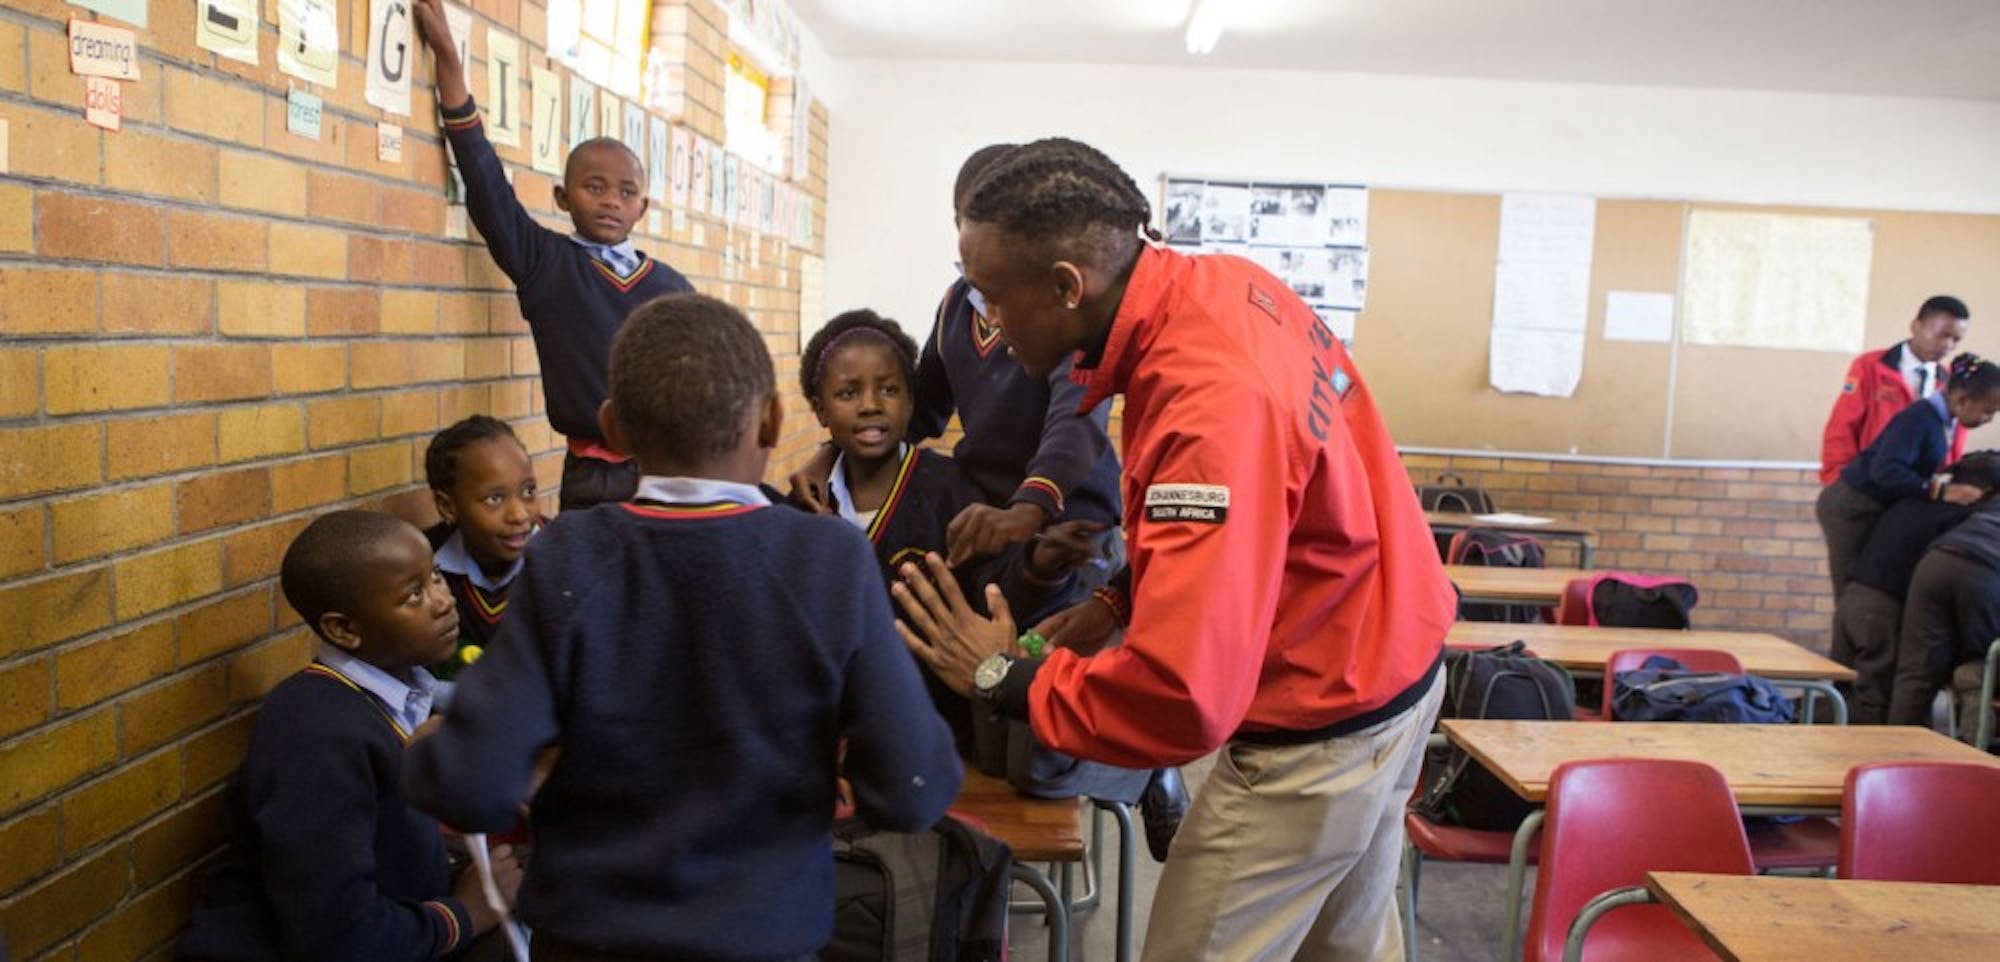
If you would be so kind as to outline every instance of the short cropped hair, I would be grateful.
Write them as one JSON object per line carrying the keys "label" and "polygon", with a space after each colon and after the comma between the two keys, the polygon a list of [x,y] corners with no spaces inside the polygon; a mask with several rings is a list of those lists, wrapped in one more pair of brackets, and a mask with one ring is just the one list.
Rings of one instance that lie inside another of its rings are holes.
{"label": "short cropped hair", "polygon": [[775,371],[762,336],[737,308],[715,298],[695,293],[676,293],[657,298],[637,308],[620,329],[612,347],[609,370],[610,393],[619,426],[639,456],[679,458],[720,455],[736,448],[759,406],[775,393]]}
{"label": "short cropped hair", "polygon": [[464,448],[481,441],[505,438],[519,445],[519,439],[507,422],[482,414],[475,414],[456,422],[433,437],[426,449],[424,465],[427,484],[433,490],[449,493],[455,488],[458,478],[458,455]]}
{"label": "short cropped hair", "polygon": [[891,346],[906,381],[914,383],[917,349],[915,343],[894,320],[886,319],[869,309],[859,309],[842,313],[833,318],[810,339],[801,357],[800,384],[803,395],[810,401],[818,396],[827,355],[836,344],[853,343],[855,338],[868,337]]}
{"label": "short cropped hair", "polygon": [[586,151],[603,148],[614,148],[630,157],[637,166],[642,181],[647,177],[646,166],[633,149],[615,137],[601,136],[586,140],[574,146],[565,159],[563,178],[566,183],[570,179],[577,158]]}
{"label": "short cropped hair", "polygon": [[962,212],[979,177],[989,169],[1007,153],[1017,146],[1013,144],[993,144],[981,148],[969,155],[962,165],[955,180],[953,196],[955,212]]}
{"label": "short cropped hair", "polygon": [[357,606],[363,571],[373,558],[372,547],[401,533],[415,530],[406,522],[385,513],[357,510],[338,510],[315,519],[291,542],[281,562],[280,585],[287,602],[317,634],[319,618],[327,612],[350,612]]}
{"label": "short cropped hair", "polygon": [[1966,454],[1958,461],[1945,469],[1952,482],[1971,485],[1990,492],[2000,490],[2000,450],[1982,450]]}
{"label": "short cropped hair", "polygon": [[1948,295],[1935,295],[1923,302],[1917,314],[1919,318],[1928,317],[1935,314],[1943,314],[1957,320],[1967,320],[1970,316],[1969,309],[1963,301],[1956,297]]}

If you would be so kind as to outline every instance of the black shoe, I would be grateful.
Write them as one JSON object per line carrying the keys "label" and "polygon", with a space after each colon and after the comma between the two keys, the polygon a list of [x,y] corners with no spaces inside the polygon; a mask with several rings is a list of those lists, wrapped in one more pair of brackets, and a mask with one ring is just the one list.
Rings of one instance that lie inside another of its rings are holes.
{"label": "black shoe", "polygon": [[1190,797],[1178,768],[1166,767],[1155,770],[1142,793],[1139,804],[1149,851],[1157,863],[1166,861],[1172,841],[1190,806]]}

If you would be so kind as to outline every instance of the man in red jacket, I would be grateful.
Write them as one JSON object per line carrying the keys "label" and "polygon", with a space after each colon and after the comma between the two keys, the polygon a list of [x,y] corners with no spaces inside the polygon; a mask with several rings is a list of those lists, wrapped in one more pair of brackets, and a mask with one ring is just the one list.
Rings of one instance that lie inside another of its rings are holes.
{"label": "man in red jacket", "polygon": [[1123,644],[1084,658],[1070,649],[1018,659],[1013,620],[990,588],[991,620],[970,611],[936,555],[927,580],[910,565],[896,590],[915,629],[904,640],[946,683],[1028,721],[1044,744],[1075,756],[1138,768],[1178,764],[1221,749],[1215,768],[1173,843],[1152,910],[1144,956],[1164,960],[1247,958],[1378,959],[1402,956],[1393,892],[1403,838],[1402,816],[1442,694],[1441,646],[1456,601],[1395,448],[1350,356],[1286,284],[1240,257],[1189,257],[1142,240],[1150,207],[1128,175],[1091,147],[1055,139],[1020,147],[980,178],[965,208],[959,243],[967,279],[980,291],[1013,356],[1035,377],[1078,353],[1072,376],[1088,387],[1081,411],[1123,393],[1123,476],[1131,573],[1130,620]]}
{"label": "man in red jacket", "polygon": [[[1939,295],[1925,300],[1910,325],[1911,337],[1887,349],[1867,352],[1854,359],[1823,431],[1821,485],[1831,484],[1845,465],[1875,438],[1891,418],[1914,401],[1943,389],[1944,365],[1968,330],[1970,314],[1965,304],[1955,296]],[[1948,461],[1955,461],[1962,452],[1955,446]]]}

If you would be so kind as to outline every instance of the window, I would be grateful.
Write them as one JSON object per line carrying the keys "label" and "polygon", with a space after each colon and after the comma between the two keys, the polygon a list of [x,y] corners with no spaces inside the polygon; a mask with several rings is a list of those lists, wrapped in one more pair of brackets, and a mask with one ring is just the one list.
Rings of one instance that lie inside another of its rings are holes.
{"label": "window", "polygon": [[641,100],[643,70],[649,45],[652,0],[548,0],[548,45],[550,53],[587,80],[631,100]]}

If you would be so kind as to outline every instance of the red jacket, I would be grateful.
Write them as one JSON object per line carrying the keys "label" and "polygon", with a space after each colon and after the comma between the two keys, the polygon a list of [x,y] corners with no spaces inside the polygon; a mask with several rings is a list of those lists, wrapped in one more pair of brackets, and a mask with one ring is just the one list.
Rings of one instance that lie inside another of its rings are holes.
{"label": "red jacket", "polygon": [[[1908,349],[1906,341],[1887,349],[1864,353],[1854,359],[1823,431],[1820,479],[1822,485],[1831,484],[1850,461],[1879,435],[1890,419],[1917,399],[1900,371],[1902,352]],[[1962,454],[1966,439],[1966,431],[1961,427],[1954,433],[1946,464],[1956,461]],[[1945,365],[1940,363],[1938,369],[1940,379],[1947,376]]]}
{"label": "red jacket", "polygon": [[1133,768],[1175,764],[1202,756],[1238,733],[1315,731],[1411,701],[1437,664],[1456,599],[1401,461],[1352,360],[1311,310],[1278,280],[1245,259],[1147,249],[1133,271],[1097,367],[1072,371],[1089,388],[1081,412],[1122,391],[1125,513],[1132,573],[1132,617],[1123,645],[1084,659],[1059,649],[1040,667],[1028,692],[1030,724],[1044,744],[1058,751]]}

